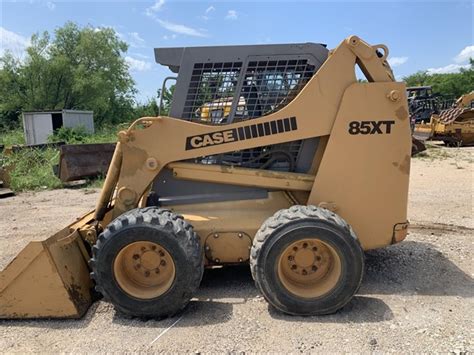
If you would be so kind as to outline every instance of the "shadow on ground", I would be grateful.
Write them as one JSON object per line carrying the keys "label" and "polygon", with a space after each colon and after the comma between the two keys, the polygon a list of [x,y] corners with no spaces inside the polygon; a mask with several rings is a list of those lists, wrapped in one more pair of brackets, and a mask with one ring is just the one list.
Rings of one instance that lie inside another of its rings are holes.
{"label": "shadow on ground", "polygon": [[393,294],[443,296],[459,296],[465,298],[474,297],[474,280],[443,254],[432,244],[421,242],[408,241],[387,248],[366,252],[366,273],[359,294],[367,295],[374,294]]}

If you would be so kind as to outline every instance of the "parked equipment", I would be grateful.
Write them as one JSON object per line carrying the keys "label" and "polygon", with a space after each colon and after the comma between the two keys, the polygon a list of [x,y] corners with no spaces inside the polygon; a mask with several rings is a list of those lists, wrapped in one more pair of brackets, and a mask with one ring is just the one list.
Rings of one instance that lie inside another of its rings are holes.
{"label": "parked equipment", "polygon": [[[197,290],[205,267],[249,263],[257,288],[274,307],[288,314],[319,315],[335,312],[349,302],[359,288],[364,270],[364,250],[383,247],[403,240],[407,234],[407,206],[410,160],[410,124],[404,83],[396,82],[387,60],[388,50],[384,45],[372,46],[353,35],[329,52],[322,44],[305,44],[155,49],[156,60],[178,74],[169,117],[143,117],[120,133],[103,188],[95,209],[46,240],[29,244],[0,274],[0,318],[81,317],[92,301],[91,290],[93,286],[123,314],[144,317],[169,317],[186,306]],[[226,108],[217,122],[203,116],[203,107],[213,108],[220,103]],[[356,79],[355,65],[359,66],[369,82],[361,83]]]}
{"label": "parked equipment", "polygon": [[461,96],[451,108],[443,110],[437,115],[433,115],[431,123],[431,139],[443,141],[447,146],[452,146],[457,147],[474,144],[474,109],[473,105],[474,99],[474,91],[472,92]]}

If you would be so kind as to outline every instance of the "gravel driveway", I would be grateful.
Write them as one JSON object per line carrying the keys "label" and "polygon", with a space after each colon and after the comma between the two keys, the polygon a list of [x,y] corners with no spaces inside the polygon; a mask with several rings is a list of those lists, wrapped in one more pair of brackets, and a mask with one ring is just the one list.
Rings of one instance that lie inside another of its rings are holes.
{"label": "gravel driveway", "polygon": [[[0,352],[7,352],[182,352],[364,352],[370,351],[415,352],[472,352],[474,340],[473,321],[474,316],[473,209],[473,148],[450,149],[437,147],[429,150],[427,155],[412,160],[409,214],[412,226],[410,236],[401,244],[367,253],[365,278],[358,295],[344,308],[336,314],[322,317],[294,317],[283,315],[270,307],[256,291],[247,266],[207,270],[197,296],[183,313],[173,318],[160,321],[128,319],[116,314],[111,305],[102,301],[94,304],[82,320],[0,321]],[[15,254],[30,240],[42,239],[89,209],[93,208],[98,191],[80,189],[26,193],[0,201],[0,268],[4,267]]]}

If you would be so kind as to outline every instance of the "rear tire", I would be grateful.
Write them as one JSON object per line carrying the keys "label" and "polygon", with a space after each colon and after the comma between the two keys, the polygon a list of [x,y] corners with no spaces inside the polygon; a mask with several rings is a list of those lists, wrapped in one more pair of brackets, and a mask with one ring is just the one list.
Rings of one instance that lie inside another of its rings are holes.
{"label": "rear tire", "polygon": [[257,286],[269,303],[282,312],[295,315],[321,315],[334,313],[349,302],[360,286],[364,268],[364,254],[360,244],[350,226],[341,218],[328,210],[312,206],[294,206],[289,209],[279,211],[265,222],[255,236],[253,243],[250,262],[252,274]]}
{"label": "rear tire", "polygon": [[96,283],[96,290],[112,303],[117,310],[126,315],[147,318],[162,318],[172,316],[186,306],[199,286],[203,273],[203,255],[198,237],[191,226],[181,217],[167,210],[151,207],[127,211],[111,222],[100,236],[92,250],[93,256],[90,262],[93,271],[91,275]]}

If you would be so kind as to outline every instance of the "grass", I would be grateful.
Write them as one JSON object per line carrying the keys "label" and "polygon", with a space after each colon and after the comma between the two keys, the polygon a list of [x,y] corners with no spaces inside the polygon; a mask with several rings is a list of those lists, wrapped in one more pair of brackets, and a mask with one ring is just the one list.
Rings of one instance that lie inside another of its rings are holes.
{"label": "grass", "polygon": [[430,160],[428,161],[441,160],[446,159],[451,157],[452,155],[445,150],[438,146],[431,144],[425,142],[427,148],[428,149],[415,155],[413,158],[423,160]]}
{"label": "grass", "polygon": [[22,129],[15,129],[17,130],[13,130],[4,132],[0,132],[0,145],[10,146],[13,145],[20,145],[25,144],[24,133]]}
{"label": "grass", "polygon": [[[0,151],[0,166],[7,167],[10,173],[10,188],[16,192],[21,191],[31,190],[54,189],[63,187],[61,180],[53,173],[53,166],[59,164],[59,149],[55,148],[47,148],[45,149],[25,149],[6,154]],[[123,129],[123,127],[106,127],[99,130],[94,134],[88,134],[82,129],[61,129],[54,135],[49,137],[48,141],[53,142],[64,141],[69,144],[90,143],[108,143],[115,142],[118,130]],[[0,143],[6,147],[14,145],[22,145],[25,143],[23,131],[20,129],[4,132],[0,132]],[[88,180],[85,187],[90,188],[99,188],[103,185],[104,179],[102,176],[95,179]]]}
{"label": "grass", "polygon": [[63,183],[54,175],[52,167],[59,162],[59,150],[50,148],[44,150],[30,149],[21,150],[17,152],[10,154],[4,156],[5,166],[13,167],[10,172],[10,187],[15,191],[61,188]]}

